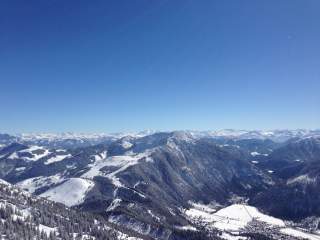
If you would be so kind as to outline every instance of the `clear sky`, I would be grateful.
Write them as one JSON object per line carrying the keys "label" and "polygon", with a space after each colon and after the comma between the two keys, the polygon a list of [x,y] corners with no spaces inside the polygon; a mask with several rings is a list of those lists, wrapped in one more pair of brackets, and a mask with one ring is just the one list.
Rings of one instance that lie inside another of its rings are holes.
{"label": "clear sky", "polygon": [[225,128],[248,129],[299,128],[320,128],[320,0],[269,0],[265,1],[249,0],[89,0],[1,0],[0,5],[0,101],[1,107],[0,132],[103,132],[134,131],[146,129],[166,130],[181,129],[220,129]]}

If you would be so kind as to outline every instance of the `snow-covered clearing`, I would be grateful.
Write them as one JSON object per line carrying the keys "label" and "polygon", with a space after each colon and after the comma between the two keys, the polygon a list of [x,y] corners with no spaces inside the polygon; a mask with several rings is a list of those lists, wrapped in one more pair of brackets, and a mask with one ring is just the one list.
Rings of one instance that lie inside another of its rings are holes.
{"label": "snow-covered clearing", "polygon": [[312,240],[320,240],[320,235],[308,233],[301,230],[286,227],[285,223],[283,220],[269,216],[260,212],[257,208],[250,206],[242,204],[234,204],[220,210],[216,212],[212,213],[208,210],[208,206],[201,209],[195,205],[191,208],[185,211],[185,213],[190,220],[196,222],[201,221],[211,226],[220,230],[224,231],[222,238],[230,240],[237,239],[247,239],[245,238],[239,238],[239,236],[233,236],[232,233],[237,234],[249,224],[253,220],[265,223],[279,228],[281,233],[291,236],[298,237],[305,239]]}
{"label": "snow-covered clearing", "polygon": [[280,226],[284,227],[285,225],[283,221],[279,219],[260,213],[256,208],[249,206],[241,204],[235,204],[230,206],[229,206],[218,211],[214,213],[209,213],[207,210],[205,211],[194,208],[189,209],[185,212],[187,216],[194,220],[199,219],[205,222],[213,224],[212,226],[221,230],[237,231],[243,228],[250,222],[254,219],[259,221],[268,223],[268,224]]}
{"label": "snow-covered clearing", "polygon": [[90,180],[79,178],[71,178],[56,187],[50,189],[39,196],[44,197],[50,199],[50,200],[62,203],[70,207],[71,206],[77,205],[83,202],[86,194],[94,185],[94,182]]}

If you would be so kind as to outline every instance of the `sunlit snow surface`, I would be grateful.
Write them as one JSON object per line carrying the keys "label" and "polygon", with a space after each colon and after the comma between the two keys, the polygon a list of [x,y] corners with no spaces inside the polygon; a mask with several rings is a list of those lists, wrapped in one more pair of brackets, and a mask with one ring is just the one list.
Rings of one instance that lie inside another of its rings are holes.
{"label": "sunlit snow surface", "polygon": [[39,224],[38,228],[40,232],[42,232],[47,233],[45,234],[49,237],[51,232],[57,232],[57,229],[56,228],[52,228],[41,224]]}
{"label": "sunlit snow surface", "polygon": [[284,229],[279,230],[283,233],[287,235],[288,235],[304,239],[314,240],[318,240],[320,239],[320,235],[317,235],[308,233],[294,229],[290,228],[282,228]]}
{"label": "sunlit snow surface", "polygon": [[214,227],[223,230],[237,231],[245,227],[254,218],[259,221],[265,222],[272,225],[285,226],[283,221],[279,219],[268,216],[261,213],[255,208],[250,206],[239,204],[235,204],[228,207],[222,209],[214,213],[211,213],[206,210],[203,211],[198,209],[192,208],[186,211],[187,216],[192,218],[196,218],[200,217],[204,222],[212,223]]}
{"label": "sunlit snow surface", "polygon": [[320,239],[320,236],[303,232],[303,231],[287,227],[286,226],[283,220],[266,215],[260,212],[254,207],[242,204],[235,204],[219,210],[215,213],[213,208],[207,207],[204,204],[202,208],[194,204],[192,208],[185,210],[186,216],[192,221],[201,221],[212,226],[213,227],[226,232],[222,237],[225,239],[234,239],[234,236],[227,234],[230,233],[236,233],[245,228],[250,222],[254,220],[258,221],[274,226],[279,227],[281,233],[291,236],[298,237],[311,240]]}
{"label": "sunlit snow surface", "polygon": [[[146,151],[146,152],[138,154],[132,154],[117,156],[106,157],[106,155],[100,156],[102,155],[96,155],[94,156],[95,160],[92,164],[89,164],[90,169],[85,173],[80,177],[91,179],[92,179],[96,176],[103,176],[109,178],[115,186],[119,187],[123,186],[119,179],[115,176],[119,173],[123,171],[129,167],[138,164],[140,160],[150,161],[150,157],[151,151]],[[107,174],[102,172],[101,169],[108,166],[111,167],[116,167],[117,169]]]}
{"label": "sunlit snow surface", "polygon": [[50,176],[47,177],[43,176],[42,176],[26,179],[18,183],[15,185],[22,189],[26,190],[31,193],[33,193],[38,189],[44,187],[51,186],[49,185],[57,184],[63,181],[65,179],[58,174]]}
{"label": "sunlit snow surface", "polygon": [[72,156],[71,154],[68,154],[64,155],[57,155],[50,158],[43,163],[46,165],[56,162],[61,161],[67,158]]}
{"label": "sunlit snow surface", "polygon": [[[21,158],[30,161],[36,161],[50,154],[50,151],[47,149],[41,146],[31,146],[27,149],[21,150],[18,152],[23,153],[28,153],[32,155],[32,157],[23,157]],[[41,151],[41,153],[37,153],[37,151]],[[13,154],[15,154],[14,152]]]}
{"label": "sunlit snow surface", "polygon": [[83,202],[86,194],[94,185],[93,181],[85,179],[79,178],[71,178],[56,187],[55,187],[48,190],[40,195],[41,197],[45,197],[53,201],[59,202],[64,204],[68,206],[72,206],[80,204]]}

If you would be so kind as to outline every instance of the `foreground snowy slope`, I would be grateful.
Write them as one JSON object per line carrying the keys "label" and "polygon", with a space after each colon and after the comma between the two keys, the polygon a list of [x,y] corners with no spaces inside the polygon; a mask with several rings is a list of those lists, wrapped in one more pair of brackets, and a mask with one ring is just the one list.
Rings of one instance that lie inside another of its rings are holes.
{"label": "foreground snowy slope", "polygon": [[29,239],[40,240],[51,239],[68,240],[72,239],[93,240],[117,240],[115,239],[140,240],[136,237],[130,237],[126,234],[115,229],[108,224],[103,218],[87,213],[83,213],[67,208],[63,205],[59,204],[39,198],[34,197],[4,181],[0,181],[0,229],[1,239],[5,240],[10,239]]}

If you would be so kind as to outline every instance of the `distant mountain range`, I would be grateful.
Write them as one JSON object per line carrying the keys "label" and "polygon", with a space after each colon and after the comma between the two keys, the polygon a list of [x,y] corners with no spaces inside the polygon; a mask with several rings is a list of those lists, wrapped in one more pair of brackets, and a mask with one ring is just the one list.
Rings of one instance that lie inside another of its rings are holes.
{"label": "distant mountain range", "polygon": [[[160,131],[146,130],[146,131],[127,133],[115,133],[111,134],[103,133],[63,133],[27,133],[8,135],[10,134],[0,134],[0,146],[6,144],[14,142],[18,142],[26,144],[37,144],[52,147],[65,147],[74,148],[84,146],[94,145],[103,142],[113,141],[121,138],[130,136],[135,138],[150,135]],[[276,130],[262,131],[256,130],[242,130],[224,129],[226,130],[210,131],[179,131],[182,132],[186,132],[197,138],[203,138],[207,137],[211,138],[248,139],[269,139],[276,142],[282,142],[294,138],[313,137],[320,136],[320,130],[308,130],[304,129],[292,130]]]}
{"label": "distant mountain range", "polygon": [[27,191],[36,196],[64,204],[77,212],[86,212],[103,219],[108,226],[117,231],[115,237],[124,239],[133,237],[147,239],[320,239],[320,130],[285,130],[263,131],[223,130],[219,131],[186,131],[158,132],[150,131],[127,134],[20,134],[14,135],[0,134],[0,177],[22,191]]}

